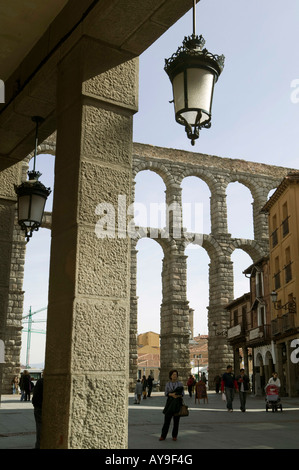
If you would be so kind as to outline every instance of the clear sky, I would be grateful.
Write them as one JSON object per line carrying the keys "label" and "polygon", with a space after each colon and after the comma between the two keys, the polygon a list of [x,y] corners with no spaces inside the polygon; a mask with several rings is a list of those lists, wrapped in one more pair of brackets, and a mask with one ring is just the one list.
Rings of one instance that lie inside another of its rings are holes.
{"label": "clear sky", "polygon": [[[134,117],[134,141],[158,146],[182,149],[224,157],[265,163],[299,169],[299,141],[298,137],[299,107],[299,0],[252,0],[248,3],[237,0],[201,0],[196,9],[196,34],[202,34],[206,41],[205,47],[213,54],[225,54],[225,67],[215,87],[212,115],[212,127],[201,131],[200,137],[193,148],[185,134],[184,127],[175,122],[173,109],[171,84],[164,70],[164,59],[170,57],[182,43],[184,36],[192,34],[192,14],[191,10],[140,56],[139,97],[139,111]],[[159,332],[160,322],[162,250],[153,240],[140,240],[137,245],[138,257],[139,332],[152,331]],[[42,229],[34,235],[27,248],[24,288],[25,292],[25,315],[31,307],[35,311],[47,305],[50,234],[48,230]],[[208,254],[200,247],[187,250],[188,260],[188,298],[191,307],[195,309],[194,334],[207,334],[208,276]],[[227,197],[229,232],[235,237],[253,238],[251,196],[248,189],[236,182],[228,186]],[[141,172],[136,179],[136,202],[161,202],[165,200],[165,187],[160,177],[152,172]],[[196,178],[189,178],[183,181],[183,202],[197,201],[203,204],[204,233],[209,233],[209,191],[205,183]],[[253,262],[248,255],[240,250],[236,250],[233,255],[235,282],[235,298],[249,290],[249,283],[241,272]],[[45,184],[53,187],[53,156],[38,156],[37,168],[43,173],[41,181]],[[45,335],[34,333],[31,340],[31,363],[43,363]],[[25,361],[26,336],[24,332],[23,337],[22,361]],[[40,312],[33,319],[45,319],[45,312]],[[35,323],[33,329],[42,329],[42,323]]]}

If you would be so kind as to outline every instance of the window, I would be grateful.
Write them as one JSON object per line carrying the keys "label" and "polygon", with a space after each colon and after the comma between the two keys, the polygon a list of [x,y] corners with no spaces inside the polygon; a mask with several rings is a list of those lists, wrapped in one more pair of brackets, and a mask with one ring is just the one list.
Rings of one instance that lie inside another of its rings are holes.
{"label": "window", "polygon": [[275,290],[279,289],[281,285],[280,282],[280,273],[276,273],[274,276]]}
{"label": "window", "polygon": [[289,232],[289,224],[288,220],[289,218],[288,214],[287,201],[283,206],[282,208],[283,212],[282,230],[282,236],[285,237]]}
{"label": "window", "polygon": [[265,323],[265,307],[260,305],[258,307],[258,326],[264,325]]}
{"label": "window", "polygon": [[272,242],[272,248],[276,246],[278,243],[278,233],[277,220],[276,213],[272,218],[272,232],[271,236]]}
{"label": "window", "polygon": [[238,310],[236,310],[233,312],[234,322],[234,326],[238,325]]}
{"label": "window", "polygon": [[274,248],[278,243],[278,231],[276,228],[275,231],[273,231],[271,235],[272,243],[272,248]]}
{"label": "window", "polygon": [[275,259],[275,269],[274,280],[275,290],[279,289],[281,287],[280,280],[280,274],[279,263],[279,259],[277,256]]}
{"label": "window", "polygon": [[262,297],[263,295],[263,273],[260,271],[256,273],[256,296],[258,297]]}
{"label": "window", "polygon": [[243,306],[242,309],[242,324],[243,328],[246,328],[246,325],[247,321],[246,323],[247,310],[246,306]]}
{"label": "window", "polygon": [[285,283],[288,283],[292,278],[292,273],[291,264],[292,264],[290,252],[290,247],[288,247],[285,249],[285,253],[286,265],[284,266],[285,274]]}

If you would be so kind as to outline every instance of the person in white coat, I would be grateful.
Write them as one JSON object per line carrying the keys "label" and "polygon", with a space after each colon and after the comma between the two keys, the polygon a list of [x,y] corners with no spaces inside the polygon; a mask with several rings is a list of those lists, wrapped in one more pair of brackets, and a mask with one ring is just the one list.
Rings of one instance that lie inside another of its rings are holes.
{"label": "person in white coat", "polygon": [[140,404],[142,392],[143,390],[143,385],[140,380],[141,379],[138,379],[136,384],[135,391],[135,396],[136,404]]}
{"label": "person in white coat", "polygon": [[279,377],[278,379],[278,375],[277,372],[273,372],[272,377],[269,379],[268,384],[268,385],[270,384],[271,385],[275,385],[280,388],[281,387],[281,383]]}

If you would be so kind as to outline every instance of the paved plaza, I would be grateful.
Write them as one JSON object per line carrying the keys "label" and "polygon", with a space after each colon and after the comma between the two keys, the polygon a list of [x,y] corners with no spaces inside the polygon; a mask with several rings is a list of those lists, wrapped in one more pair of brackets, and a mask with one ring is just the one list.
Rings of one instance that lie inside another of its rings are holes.
{"label": "paved plaza", "polygon": [[[234,404],[234,409],[232,413],[226,411],[225,404],[221,399],[221,395],[213,392],[208,392],[208,403],[194,404],[194,398],[185,397],[185,402],[189,405],[190,413],[188,417],[181,418],[178,439],[175,443],[171,437],[171,428],[166,441],[159,441],[164,416],[162,412],[165,402],[163,393],[153,393],[151,398],[142,401],[140,405],[134,404],[134,397],[130,393],[129,400],[129,449],[145,449],[157,452],[164,450],[163,452],[188,449],[299,449],[299,398],[282,398],[283,412],[265,412],[265,399],[249,396],[247,400],[247,411],[243,414],[239,409],[239,398],[235,395]],[[20,402],[20,398],[12,395],[6,395],[1,398],[0,419],[0,449],[33,449],[35,441],[35,424],[32,404],[28,402]]]}

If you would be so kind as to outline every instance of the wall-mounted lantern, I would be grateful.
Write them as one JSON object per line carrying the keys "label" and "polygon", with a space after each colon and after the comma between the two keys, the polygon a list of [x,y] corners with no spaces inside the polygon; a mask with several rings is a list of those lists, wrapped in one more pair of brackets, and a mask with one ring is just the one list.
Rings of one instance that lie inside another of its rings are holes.
{"label": "wall-mounted lantern", "polygon": [[207,128],[211,127],[211,114],[214,86],[224,67],[224,56],[215,55],[203,48],[205,41],[202,36],[195,35],[195,10],[196,0],[193,0],[193,35],[184,38],[183,45],[169,59],[165,59],[165,65],[164,69],[168,75],[172,84],[173,90],[173,98],[175,114],[175,118],[178,123],[184,126],[188,137],[193,145],[198,137],[201,128]]}
{"label": "wall-mounted lantern", "polygon": [[41,175],[41,173],[35,170],[38,141],[38,126],[44,119],[35,115],[32,119],[36,124],[35,146],[34,157],[34,163],[33,170],[27,173],[29,179],[18,186],[15,185],[15,191],[18,198],[17,202],[18,206],[18,222],[25,234],[27,241],[28,242],[33,232],[38,230],[42,222],[45,204],[48,196],[51,192],[51,189],[46,187],[38,180]]}

